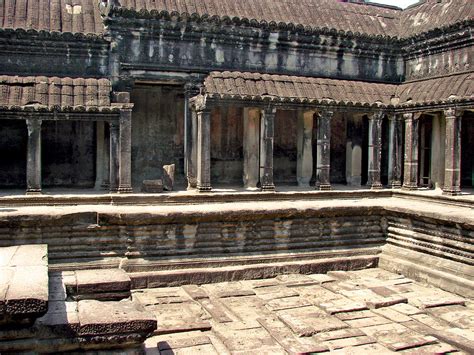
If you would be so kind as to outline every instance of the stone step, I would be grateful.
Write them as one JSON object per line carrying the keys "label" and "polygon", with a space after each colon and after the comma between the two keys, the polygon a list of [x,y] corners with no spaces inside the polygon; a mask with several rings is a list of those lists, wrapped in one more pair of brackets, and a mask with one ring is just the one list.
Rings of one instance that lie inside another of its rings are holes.
{"label": "stone step", "polygon": [[41,244],[36,245],[26,245],[0,248],[0,328],[4,328],[12,325],[29,325],[37,318],[45,314],[48,306],[48,260],[47,245]]}
{"label": "stone step", "polygon": [[80,270],[72,272],[64,272],[61,275],[68,297],[76,301],[89,299],[90,300],[99,300],[108,301],[125,299],[130,297],[131,283],[131,279],[123,269],[94,269],[92,270]]}

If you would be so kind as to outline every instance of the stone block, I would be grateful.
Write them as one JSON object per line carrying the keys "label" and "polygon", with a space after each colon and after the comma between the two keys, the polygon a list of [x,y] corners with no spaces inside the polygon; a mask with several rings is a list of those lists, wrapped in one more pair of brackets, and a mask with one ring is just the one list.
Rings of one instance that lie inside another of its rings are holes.
{"label": "stone block", "polygon": [[145,335],[151,334],[157,328],[157,321],[155,316],[150,312],[138,308],[137,304],[127,300],[111,302],[103,302],[92,300],[83,300],[78,302],[78,314],[80,325],[79,335],[83,335],[92,336],[96,335],[137,333]]}
{"label": "stone block", "polygon": [[170,164],[172,165],[164,165],[163,168],[163,189],[166,191],[173,191],[174,187],[175,171],[175,164]]}
{"label": "stone block", "polygon": [[99,269],[95,270],[80,270],[76,271],[76,290],[75,295],[70,296],[83,295],[90,295],[107,294],[114,299],[114,294],[127,297],[130,297],[131,280],[125,271],[120,269]]}
{"label": "stone block", "polygon": [[142,192],[149,193],[159,193],[163,192],[163,182],[160,178],[156,180],[144,180],[142,184]]}

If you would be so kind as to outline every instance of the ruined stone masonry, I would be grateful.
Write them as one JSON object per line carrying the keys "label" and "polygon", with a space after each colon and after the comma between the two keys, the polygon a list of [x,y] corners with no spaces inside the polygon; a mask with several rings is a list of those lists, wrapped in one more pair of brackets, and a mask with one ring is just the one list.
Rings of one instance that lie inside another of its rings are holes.
{"label": "ruined stone masonry", "polygon": [[359,0],[175,0],[0,0],[0,353],[100,352],[134,354],[221,354],[392,353],[473,353],[474,134],[473,7],[470,0],[424,0],[405,9]]}

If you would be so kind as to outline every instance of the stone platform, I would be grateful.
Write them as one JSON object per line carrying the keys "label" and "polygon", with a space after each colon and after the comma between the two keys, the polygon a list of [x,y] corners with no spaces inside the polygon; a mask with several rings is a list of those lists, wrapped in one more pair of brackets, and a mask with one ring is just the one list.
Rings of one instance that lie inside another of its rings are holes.
{"label": "stone platform", "polygon": [[474,352],[474,301],[419,283],[400,275],[376,268],[357,271],[304,275],[282,275],[275,278],[177,287],[140,290],[132,291],[133,299],[140,303],[160,321],[154,336],[145,341],[147,354],[300,354],[329,352],[339,354],[386,354],[396,352],[402,354],[438,354],[447,353],[466,354]]}

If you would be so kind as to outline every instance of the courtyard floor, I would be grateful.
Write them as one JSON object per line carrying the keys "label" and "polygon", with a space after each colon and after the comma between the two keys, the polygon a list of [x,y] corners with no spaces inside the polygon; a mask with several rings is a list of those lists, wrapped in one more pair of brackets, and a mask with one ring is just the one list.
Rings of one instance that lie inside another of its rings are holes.
{"label": "courtyard floor", "polygon": [[462,354],[467,353],[474,342],[474,301],[411,280],[402,276],[380,269],[367,269],[360,271],[337,271],[326,274],[302,275],[285,275],[267,279],[165,288],[137,290],[133,291],[133,299],[155,314],[158,320],[158,329],[155,335],[146,340],[146,354],[288,354],[330,352],[345,354],[382,354],[394,352],[416,354],[451,353]]}

